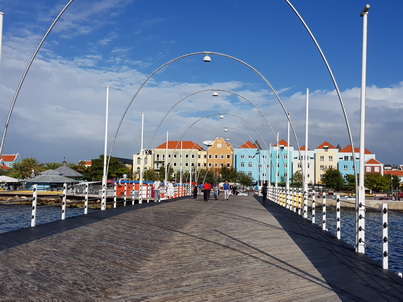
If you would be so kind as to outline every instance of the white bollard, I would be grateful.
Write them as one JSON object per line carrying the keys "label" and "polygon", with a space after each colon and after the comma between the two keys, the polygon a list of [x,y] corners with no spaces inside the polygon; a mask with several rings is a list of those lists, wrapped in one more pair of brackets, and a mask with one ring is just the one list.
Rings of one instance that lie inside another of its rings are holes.
{"label": "white bollard", "polygon": [[88,197],[89,191],[89,184],[87,183],[85,184],[84,195],[85,193],[84,202],[84,214],[88,214],[88,203],[89,195]]}
{"label": "white bollard", "polygon": [[383,240],[383,269],[388,270],[388,256],[389,258],[388,249],[388,206],[385,202],[382,207],[382,222],[383,230],[382,234]]}
{"label": "white bollard", "polygon": [[36,183],[33,187],[33,191],[32,206],[31,223],[31,227],[35,227],[36,223],[37,204],[37,185]]}
{"label": "white bollard", "polygon": [[340,241],[341,237],[341,214],[340,199],[340,195],[337,195],[336,198],[336,224],[337,230],[336,228],[337,237]]}
{"label": "white bollard", "polygon": [[322,205],[322,229],[323,231],[327,231],[326,224],[326,194],[327,193],[323,192]]}
{"label": "white bollard", "polygon": [[312,194],[312,223],[315,224],[316,220],[315,215],[316,217],[316,201],[315,192],[313,189]]}
{"label": "white bollard", "polygon": [[67,190],[67,185],[68,184],[64,183],[63,188],[62,206],[61,220],[64,220],[66,216],[66,206]]}

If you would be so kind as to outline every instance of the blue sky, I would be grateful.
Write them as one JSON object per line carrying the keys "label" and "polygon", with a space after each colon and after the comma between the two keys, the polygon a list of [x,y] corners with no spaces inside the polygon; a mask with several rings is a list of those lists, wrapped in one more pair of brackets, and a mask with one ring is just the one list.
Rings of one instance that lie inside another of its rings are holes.
{"label": "blue sky", "polygon": [[[109,142],[113,139],[120,120],[138,88],[151,73],[170,60],[191,53],[206,51],[221,53],[242,60],[260,72],[271,84],[290,113],[300,145],[304,144],[305,120],[305,89],[310,88],[309,148],[313,149],[324,141],[345,147],[349,142],[341,107],[325,65],[305,29],[285,1],[219,1],[75,0],[66,11],[46,40],[29,72],[14,109],[3,153],[20,153],[22,157],[36,157],[40,162],[63,161],[74,162],[96,158],[103,153],[105,110],[105,86],[110,85]],[[195,92],[208,89],[221,89],[238,93],[254,103],[264,114],[274,130],[286,139],[287,123],[284,113],[270,89],[256,73],[237,61],[223,56],[212,55],[212,63],[202,63],[203,55],[194,55],[175,61],[153,75],[135,99],[122,124],[112,155],[129,158],[140,149],[141,112],[145,113],[145,147],[152,148],[164,142],[167,130],[172,140],[179,140],[186,131],[184,139],[200,142],[220,136],[230,136],[223,131],[224,127],[241,129],[260,141],[260,133],[268,145],[276,141],[265,120],[253,106],[230,93],[221,92],[214,99],[208,91],[191,97],[171,109],[176,102]],[[368,18],[367,111],[366,146],[384,164],[403,164],[401,132],[403,121],[403,68],[402,51],[403,21],[399,15],[403,8],[402,0],[372,2]],[[359,14],[367,2],[359,1],[290,0],[309,26],[323,50],[337,80],[347,111],[355,146],[359,147],[359,102],[361,79],[362,21]],[[17,85],[38,43],[67,0],[0,0],[0,11],[4,11],[3,42],[0,72],[0,125],[2,130]],[[202,119],[190,127],[197,119],[215,113],[230,113],[222,121],[216,116]],[[231,133],[231,137],[244,141],[250,139],[244,133]],[[168,110],[170,114],[157,130],[158,125]],[[297,146],[293,137],[290,144]]]}

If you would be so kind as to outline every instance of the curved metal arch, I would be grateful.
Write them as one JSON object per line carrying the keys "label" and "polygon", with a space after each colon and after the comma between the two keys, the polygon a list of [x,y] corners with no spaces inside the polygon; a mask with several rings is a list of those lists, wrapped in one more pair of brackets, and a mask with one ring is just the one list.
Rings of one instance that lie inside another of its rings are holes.
{"label": "curved metal arch", "polygon": [[177,102],[170,108],[162,119],[161,121],[154,132],[154,133],[149,144],[150,147],[160,127],[170,112],[178,105],[190,97],[200,93],[207,92],[226,92],[237,96],[248,102],[255,107],[265,120],[272,132],[276,140],[277,138],[272,126],[266,117],[257,105],[242,95],[236,92],[224,89],[206,89],[198,91],[197,91],[186,96],[181,99]]}
{"label": "curved metal arch", "polygon": [[8,128],[15,105],[21,89],[27,75],[34,60],[41,47],[45,41],[51,31],[57,22],[70,5],[74,0],[70,0],[63,8],[53,22],[41,40],[39,44],[33,54],[22,76],[18,85],[11,104],[6,121],[0,145],[0,157],[2,154],[6,136],[7,134]]}
{"label": "curved metal arch", "polygon": [[168,65],[178,60],[188,57],[196,55],[216,55],[226,57],[241,63],[249,68],[259,75],[272,91],[282,108],[290,124],[296,144],[297,144],[298,152],[300,152],[300,147],[298,139],[296,133],[295,129],[282,101],[279,96],[270,83],[260,72],[253,67],[247,63],[235,57],[226,54],[210,51],[203,51],[201,52],[196,52],[183,55],[175,58],[165,63],[153,71],[140,86],[132,98],[125,111],[119,123],[113,140],[111,146],[108,158],[108,168],[109,166],[109,162],[116,140],[118,134],[121,126],[126,115],[129,109],[137,96],[141,90],[154,74]]}

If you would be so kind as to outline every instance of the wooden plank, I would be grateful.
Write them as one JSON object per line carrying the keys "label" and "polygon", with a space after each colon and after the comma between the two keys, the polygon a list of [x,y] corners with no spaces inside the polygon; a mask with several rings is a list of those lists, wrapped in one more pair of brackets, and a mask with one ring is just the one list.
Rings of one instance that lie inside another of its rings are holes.
{"label": "wooden plank", "polygon": [[[314,240],[321,240],[323,236],[327,245],[328,236],[316,232],[313,227],[291,213],[275,205],[264,207],[253,197],[232,196],[227,202],[222,200],[205,202],[201,200],[183,199],[168,203],[129,206],[123,209],[102,211],[30,229],[13,232],[16,241],[9,247],[4,247],[0,253],[0,300],[48,300],[57,299],[73,301],[294,301],[339,301],[340,292],[329,284],[313,261],[306,256],[307,251],[299,246],[310,245],[310,241],[303,242],[293,237],[298,232],[302,239],[310,229],[315,231]],[[31,232],[35,232],[35,240],[30,241],[19,237]],[[332,256],[342,263],[346,257],[344,249],[341,256]],[[287,225],[281,225],[277,219],[280,215]],[[392,278],[399,291],[402,284]],[[0,234],[0,241],[7,239],[7,235]],[[320,255],[319,249],[318,259],[329,255]],[[51,227],[60,231],[48,231]],[[358,276],[362,272],[354,271]],[[368,282],[368,288],[374,285]],[[345,270],[342,264],[340,270]],[[16,243],[20,238],[21,244]]]}

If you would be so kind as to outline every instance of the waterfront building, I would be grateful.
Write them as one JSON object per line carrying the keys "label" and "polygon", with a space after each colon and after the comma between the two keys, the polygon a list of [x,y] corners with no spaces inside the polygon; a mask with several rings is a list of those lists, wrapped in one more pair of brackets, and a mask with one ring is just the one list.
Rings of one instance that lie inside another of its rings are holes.
{"label": "waterfront building", "polygon": [[292,174],[291,176],[293,170],[292,165],[292,159],[294,152],[294,148],[288,145],[288,142],[282,139],[272,147],[270,151],[271,157],[271,183],[276,183],[276,170],[277,172],[277,183],[286,183],[287,177],[292,181]]}
{"label": "waterfront building", "polygon": [[[302,173],[305,163],[304,164],[305,158],[305,150],[306,150],[305,146],[300,147],[300,151],[299,153],[297,149],[293,151],[292,174],[293,176],[298,170]],[[314,180],[315,170],[315,151],[313,150],[308,149],[307,152],[307,178],[306,180],[308,184],[314,184],[315,178]]]}
{"label": "waterfront building", "polygon": [[[354,175],[353,158],[352,148],[351,145],[347,145],[346,147],[339,151],[338,156],[338,161],[337,165],[340,172],[343,178],[345,179],[347,175]],[[360,152],[360,148],[354,148],[354,151],[356,160],[355,164],[356,164],[357,173],[358,173],[360,168],[359,161]],[[365,162],[369,161],[370,159],[374,159],[375,161],[375,154],[374,154],[366,149],[364,151],[364,158]],[[383,170],[383,164],[382,166],[382,172]]]}
{"label": "waterfront building", "polygon": [[0,160],[0,169],[4,169],[7,170],[12,168],[14,163],[18,163],[22,161],[21,160],[19,153],[15,153],[17,154],[5,154],[1,155]]}
{"label": "waterfront building", "polygon": [[326,170],[330,168],[337,169],[338,158],[339,150],[335,147],[326,141],[321,144],[314,150],[315,152],[315,184],[319,184],[323,182],[321,181]]}
{"label": "waterfront building", "polygon": [[168,169],[172,168],[174,172],[178,172],[182,169],[183,172],[191,170],[190,169],[192,166],[192,170],[197,168],[199,157],[199,152],[203,151],[203,148],[198,144],[191,141],[168,141],[168,144],[165,142],[160,145],[153,150],[153,156],[151,157],[153,169],[159,172],[162,167],[165,167],[165,161],[167,160]]}
{"label": "waterfront building", "polygon": [[217,137],[207,149],[207,156],[206,160],[207,168],[217,170],[223,167],[232,168],[233,166],[233,162],[234,150],[232,144],[225,141],[224,138],[219,138]]}
{"label": "waterfront building", "polygon": [[373,158],[371,158],[365,162],[365,173],[373,173],[377,174],[384,175],[384,173],[383,164],[381,163],[377,160]]}
{"label": "waterfront building", "polygon": [[264,182],[268,180],[269,163],[269,159],[268,150],[263,150],[259,149],[259,147],[249,141],[239,147],[234,149],[234,167],[238,172],[242,172],[251,177],[254,182]]}

